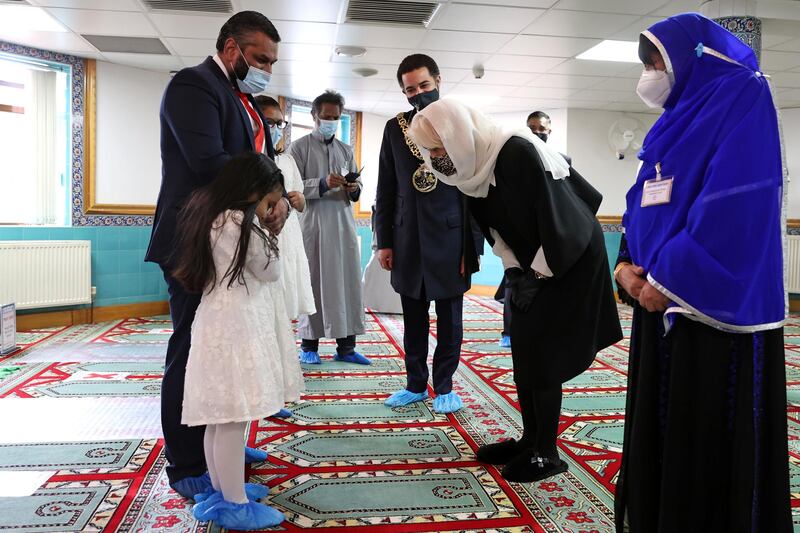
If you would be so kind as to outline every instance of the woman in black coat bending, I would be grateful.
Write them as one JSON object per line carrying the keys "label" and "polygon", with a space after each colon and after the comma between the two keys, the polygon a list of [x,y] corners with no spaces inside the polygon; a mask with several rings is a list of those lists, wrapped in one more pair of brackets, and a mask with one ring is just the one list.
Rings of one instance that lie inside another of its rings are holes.
{"label": "woman in black coat bending", "polygon": [[565,471],[568,465],[559,458],[556,444],[563,383],[582,373],[592,364],[597,352],[622,339],[602,230],[594,216],[603,197],[566,163],[562,156],[528,131],[505,132],[480,113],[453,100],[439,100],[416,115],[409,132],[436,178],[470,196],[473,214],[504,266],[512,295],[512,348],[513,370],[523,422],[522,438],[483,446],[477,452],[478,461],[503,466],[502,476],[509,481],[526,482],[537,481]]}

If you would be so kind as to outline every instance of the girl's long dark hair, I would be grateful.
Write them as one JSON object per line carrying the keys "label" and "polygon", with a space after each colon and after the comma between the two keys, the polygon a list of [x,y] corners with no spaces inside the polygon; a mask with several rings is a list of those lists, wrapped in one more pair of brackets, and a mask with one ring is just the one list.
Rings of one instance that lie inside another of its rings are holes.
{"label": "girl's long dark hair", "polygon": [[267,233],[253,221],[257,204],[267,194],[284,189],[283,176],[274,162],[265,155],[254,152],[244,152],[230,160],[211,183],[195,191],[179,215],[177,232],[178,240],[171,263],[174,267],[172,274],[189,292],[200,293],[208,286],[210,291],[218,283],[210,235],[214,222],[219,215],[227,210],[236,210],[244,212],[239,240],[231,263],[219,283],[228,277],[228,289],[235,283],[246,284],[243,276],[251,234],[258,234],[268,257],[278,257],[277,237]]}

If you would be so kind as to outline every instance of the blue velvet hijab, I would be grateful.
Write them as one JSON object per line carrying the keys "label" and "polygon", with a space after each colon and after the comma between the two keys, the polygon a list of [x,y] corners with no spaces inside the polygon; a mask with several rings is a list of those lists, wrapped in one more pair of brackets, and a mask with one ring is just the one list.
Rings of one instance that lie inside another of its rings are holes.
{"label": "blue velvet hijab", "polygon": [[[760,72],[754,52],[726,29],[699,14],[681,14],[655,24],[644,34],[658,47],[674,74],[675,83],[660,118],[648,133],[639,156],[643,162],[635,184],[627,194],[627,210],[623,220],[632,261],[643,267],[651,284],[669,296],[674,307],[682,307],[704,323],[730,332],[750,332],[780,327],[786,315],[783,276],[783,170],[778,117],[767,80]],[[662,177],[674,176],[670,204],[640,207],[644,182],[656,177],[656,163],[660,163]]]}

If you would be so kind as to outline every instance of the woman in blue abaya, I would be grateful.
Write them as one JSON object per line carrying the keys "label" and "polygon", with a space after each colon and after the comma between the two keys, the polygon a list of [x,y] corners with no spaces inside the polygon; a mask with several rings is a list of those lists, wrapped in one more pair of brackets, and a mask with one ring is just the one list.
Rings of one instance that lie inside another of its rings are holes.
{"label": "woman in blue abaya", "polygon": [[616,530],[649,533],[758,531],[767,533],[791,531],[783,330],[785,315],[783,259],[785,177],[777,113],[767,80],[760,72],[754,51],[720,26],[699,14],[683,14],[662,21],[641,34],[639,56],[646,67],[636,91],[648,105],[665,110],[648,134],[639,157],[643,161],[635,184],[627,194],[627,209],[623,222],[626,232],[615,272],[617,284],[634,303],[623,455],[616,495]]}

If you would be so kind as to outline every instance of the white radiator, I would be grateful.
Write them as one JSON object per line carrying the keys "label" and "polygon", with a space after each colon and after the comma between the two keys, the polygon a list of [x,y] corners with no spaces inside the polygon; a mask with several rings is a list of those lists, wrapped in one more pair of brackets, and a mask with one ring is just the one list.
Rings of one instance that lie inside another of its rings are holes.
{"label": "white radiator", "polygon": [[0,241],[0,304],[15,302],[17,309],[29,309],[91,303],[91,241],[79,241]]}
{"label": "white radiator", "polygon": [[787,292],[795,294],[800,293],[800,235],[787,235],[786,265],[788,277],[788,283],[786,288]]}

